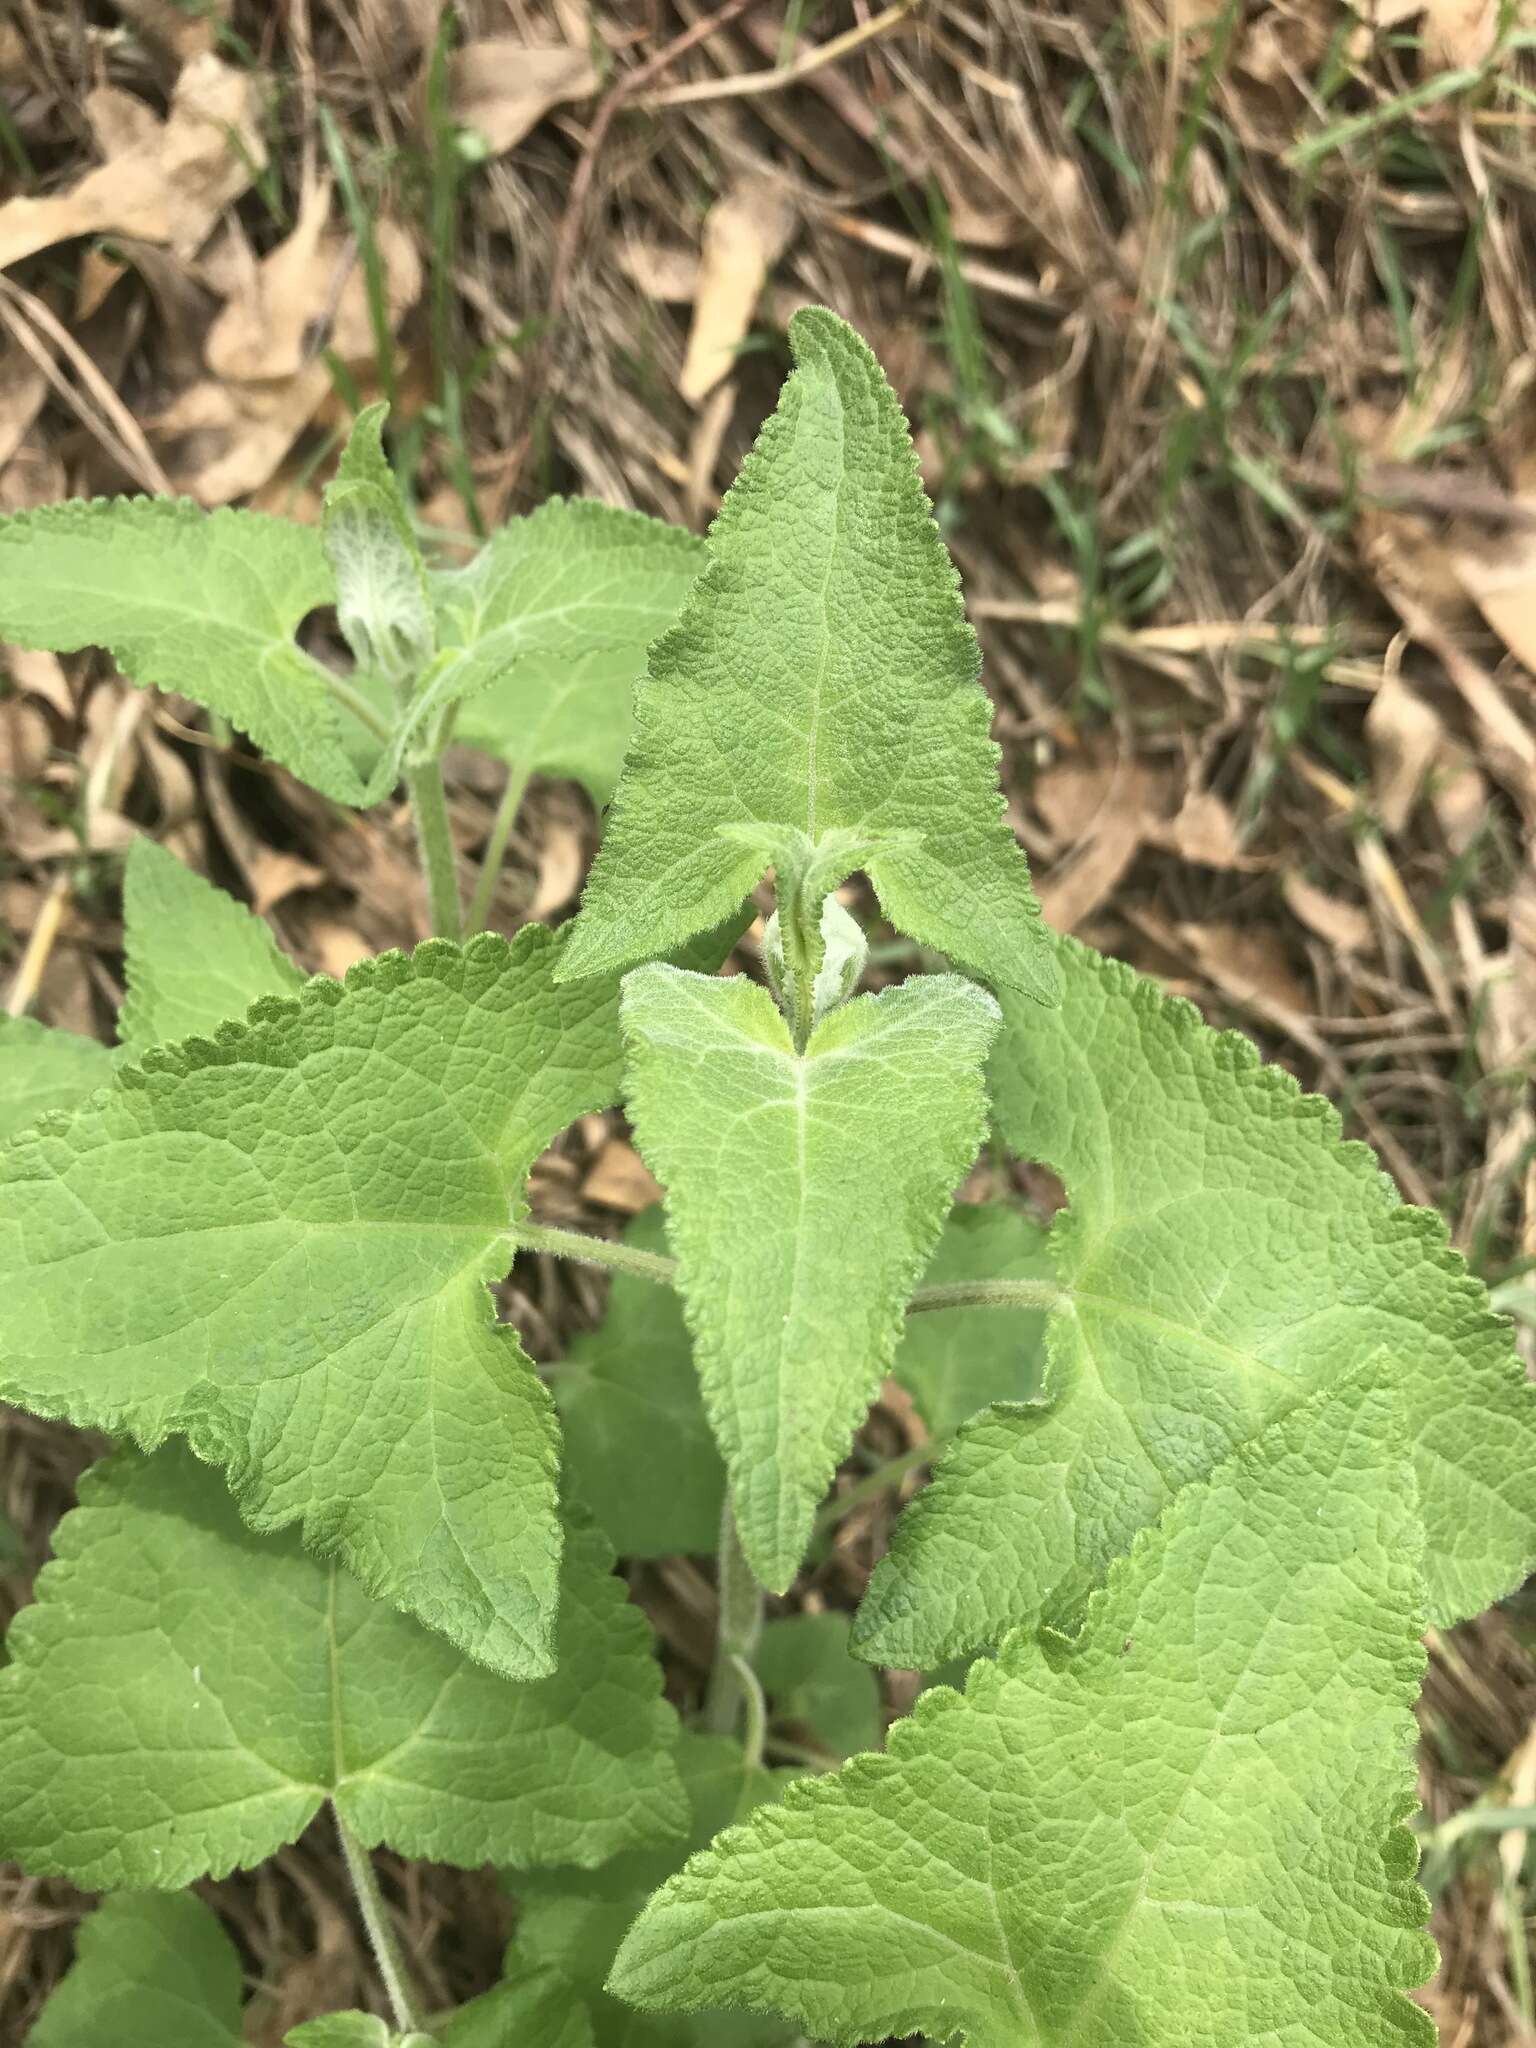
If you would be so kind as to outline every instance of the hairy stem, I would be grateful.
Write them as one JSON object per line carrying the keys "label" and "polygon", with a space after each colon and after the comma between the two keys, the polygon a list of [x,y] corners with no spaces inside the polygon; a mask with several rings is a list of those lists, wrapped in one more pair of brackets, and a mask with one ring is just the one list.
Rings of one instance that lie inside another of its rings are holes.
{"label": "hairy stem", "polygon": [[715,1658],[704,1709],[704,1728],[710,1733],[735,1736],[743,1710],[752,1698],[742,1676],[742,1666],[756,1687],[752,1663],[762,1626],[763,1591],[741,1547],[732,1501],[728,1494],[723,1511],[718,1556],[718,1613]]}
{"label": "hairy stem", "polygon": [[515,766],[511,771],[488,837],[465,925],[465,936],[472,936],[486,926],[509,839],[514,828],[530,778],[527,770]]}
{"label": "hairy stem", "polygon": [[396,2030],[406,2035],[421,2029],[405,1969],[369,1853],[362,1846],[338,1810],[332,1808],[338,1836],[366,1934],[385,1990]]}
{"label": "hairy stem", "polygon": [[406,783],[416,825],[420,863],[427,888],[432,934],[457,941],[462,936],[461,909],[457,880],[456,859],[439,761],[430,760],[407,770]]}
{"label": "hairy stem", "polygon": [[[514,1232],[519,1247],[550,1253],[590,1265],[612,1268],[663,1286],[676,1286],[677,1260],[668,1256],[644,1251],[617,1242],[559,1228],[522,1224]],[[1069,1294],[1055,1282],[1017,1279],[975,1280],[920,1288],[907,1303],[906,1314],[965,1308],[1019,1309],[1048,1309],[1065,1303]]]}
{"label": "hairy stem", "polygon": [[519,1224],[513,1233],[518,1248],[562,1256],[589,1265],[605,1267],[664,1286],[671,1286],[675,1282],[676,1263],[674,1259],[620,1243],[554,1227]]}

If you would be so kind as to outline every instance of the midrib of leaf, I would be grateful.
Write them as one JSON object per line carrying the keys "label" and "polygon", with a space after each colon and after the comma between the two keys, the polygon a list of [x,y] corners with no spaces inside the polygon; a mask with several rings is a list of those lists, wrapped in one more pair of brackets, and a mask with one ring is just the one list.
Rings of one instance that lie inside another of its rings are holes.
{"label": "midrib of leaf", "polygon": [[844,489],[847,479],[845,456],[846,442],[840,403],[837,409],[838,479],[833,495],[833,535],[828,550],[817,607],[821,622],[821,653],[814,682],[808,740],[807,771],[807,834],[814,841],[816,837],[818,736],[822,698],[831,649],[831,626],[827,610],[827,597],[842,538]]}
{"label": "midrib of leaf", "polygon": [[1138,1913],[1146,1903],[1146,1895],[1155,1863],[1183,1813],[1184,1806],[1225,1733],[1228,1718],[1279,1616],[1275,1610],[1265,1616],[1259,1633],[1214,1722],[1198,1762],[1189,1771],[1185,1783],[1154,1842],[1145,1851],[1142,1872],[1112,1940],[1099,1959],[1093,1990],[1072,2017],[1072,2032],[1064,2037],[1064,2048],[1072,2042],[1102,2004],[1111,1984],[1110,1973]]}

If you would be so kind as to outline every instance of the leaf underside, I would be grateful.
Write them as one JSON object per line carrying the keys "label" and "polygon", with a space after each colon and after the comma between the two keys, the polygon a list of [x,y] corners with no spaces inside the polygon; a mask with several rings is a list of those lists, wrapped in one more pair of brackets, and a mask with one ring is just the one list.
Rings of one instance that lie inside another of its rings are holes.
{"label": "leaf underside", "polygon": [[646,648],[673,620],[705,560],[704,544],[691,534],[640,514],[586,501],[551,499],[527,518],[509,523],[466,568],[434,578],[439,643],[469,670],[455,736],[530,772],[580,781],[599,806],[611,797],[631,731],[633,688],[645,669]]}
{"label": "leaf underside", "polygon": [[809,309],[790,322],[795,370],[709,534],[709,563],[673,628],[655,644],[636,701],[636,732],[562,974],[600,973],[658,955],[718,917],[758,882],[775,842],[802,833],[812,844],[840,835],[880,846],[865,866],[892,923],[994,981],[1051,1000],[1054,971],[1024,858],[1004,820],[976,642],[965,619],[956,576],[929,511],[901,408],[865,343],[832,313]]}
{"label": "leaf underside", "polygon": [[1441,1625],[1480,1610],[1524,1578],[1536,1556],[1536,1409],[1506,1327],[1447,1244],[1439,1216],[1403,1204],[1364,1145],[1340,1143],[1337,1112],[1258,1056],[1248,1040],[1208,1029],[1191,1006],[1070,940],[1059,946],[1065,1000],[1059,1012],[1005,1000],[1005,1029],[990,1069],[998,1129],[1012,1153],[1051,1165],[1065,1180],[1071,1207],[1054,1224],[1051,1249],[1067,1301],[1051,1315],[1044,1405],[991,1411],[971,1422],[901,1521],[860,1613],[854,1640],[872,1661],[926,1668],[1044,1613],[1068,1612],[1108,1563],[1186,1487],[1293,1406],[1376,1355],[1398,1364],[1426,1534],[1430,1613]]}
{"label": "leaf underside", "polygon": [[312,1548],[338,1554],[371,1592],[394,1601],[509,1677],[547,1673],[559,1546],[553,1406],[510,1328],[497,1326],[485,1285],[510,1263],[508,1233],[531,1161],[574,1117],[612,1102],[619,1082],[614,985],[553,986],[551,934],[531,927],[512,944],[484,935],[461,951],[440,941],[354,969],[343,986],[317,978],[296,999],[259,1003],[247,1023],[147,1055],[102,1098],[15,1141],[0,1163],[0,1370],[7,1398],[154,1446],[174,1431],[227,1473],[249,1522],[269,1530],[300,1520]]}
{"label": "leaf underside", "polygon": [[440,1636],[364,1593],[350,1575],[304,1551],[295,1532],[261,1538],[246,1528],[219,1477],[177,1444],[152,1455],[120,1449],[85,1477],[80,1507],[60,1524],[55,1557],[9,1635],[13,1661],[0,1675],[0,1846],[32,1872],[64,1874],[83,1887],[171,1888],[254,1864],[297,1837],[328,1797],[364,1843],[472,1867],[484,1862],[589,1864],[683,1828],[683,1799],[672,1756],[676,1730],[642,1615],[628,1602],[605,1542],[583,1517],[569,1532],[562,1575],[555,1676],[516,1686],[468,1660]]}
{"label": "leaf underside", "polygon": [[620,1011],[628,1058],[626,1100],[640,1150],[666,1191],[668,1223],[706,1407],[730,1475],[737,1527],[752,1567],[772,1590],[783,1591],[801,1563],[815,1510],[889,1368],[909,1298],[985,1128],[980,1068],[995,1028],[996,1008],[983,990],[952,976],[921,977],[831,1012],[797,1056],[782,1017],[764,990],[743,978],[712,980],[650,965],[626,977]]}
{"label": "leaf underside", "polygon": [[647,2010],[723,2000],[781,2013],[835,2048],[917,2032],[978,2048],[1223,2048],[1264,2039],[1304,2048],[1433,2048],[1433,2023],[1402,1994],[1434,1967],[1412,1837],[1399,1824],[1413,1805],[1412,1708],[1420,1677],[1416,1511],[1393,1390],[1370,1374],[1296,1412],[1182,1496],[1111,1570],[1078,1639],[1018,1632],[973,1669],[965,1696],[937,1687],[891,1732],[889,1754],[792,1787],[783,1805],[718,1838],[654,1899],[619,1953],[611,1987]]}
{"label": "leaf underside", "polygon": [[348,804],[360,801],[362,786],[344,748],[326,673],[293,639],[305,614],[331,601],[335,590],[317,529],[254,512],[225,508],[209,513],[188,499],[133,498],[74,501],[27,510],[0,521],[0,637],[62,653],[99,644],[131,680],[182,694],[230,719],[266,753],[320,791]]}

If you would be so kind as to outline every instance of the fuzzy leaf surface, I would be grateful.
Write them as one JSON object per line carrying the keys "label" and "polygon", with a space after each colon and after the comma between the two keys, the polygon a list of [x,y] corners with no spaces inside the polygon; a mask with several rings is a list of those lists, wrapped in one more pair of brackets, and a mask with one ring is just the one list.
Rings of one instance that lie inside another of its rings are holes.
{"label": "fuzzy leaf surface", "polygon": [[[624,1935],[655,1890],[722,1829],[737,1823],[762,1804],[781,1798],[794,1773],[747,1767],[741,1749],[729,1739],[686,1732],[680,1738],[676,1759],[688,1794],[691,1822],[687,1841],[664,1848],[631,1852],[590,1873],[546,1872],[516,1881],[520,1913],[505,1967],[509,1984],[562,1985],[567,2007],[585,2019],[595,2048],[787,2048],[797,2034],[780,2020],[717,2009],[659,2021],[620,2002],[605,1990],[605,1981]],[[542,2048],[535,2036],[526,2048]]]}
{"label": "fuzzy leaf surface", "polygon": [[364,409],[357,417],[333,481],[326,489],[321,530],[323,545],[335,579],[338,621],[360,667],[403,678],[417,673],[434,652],[434,632],[428,578],[404,498],[383,447],[382,432],[388,409],[382,402]]}
{"label": "fuzzy leaf surface", "polygon": [[131,1057],[156,1044],[197,1036],[208,1037],[226,1020],[241,1018],[262,995],[292,995],[303,985],[304,974],[278,947],[266,922],[154,842],[142,837],[134,841],[125,863],[124,912],[127,994],[117,1021],[121,1042]]}
{"label": "fuzzy leaf surface", "polygon": [[611,1987],[644,2008],[684,2009],[719,1999],[781,2013],[836,2047],[917,2032],[979,2048],[1222,2048],[1263,2040],[1304,2048],[1433,2048],[1434,2024],[1402,1994],[1434,1967],[1412,1837],[1399,1825],[1414,1803],[1412,1706],[1421,1675],[1417,1513],[1391,1386],[1373,1375],[1297,1411],[1182,1497],[1112,1570],[1077,1639],[1019,1631],[972,1671],[965,1695],[935,1687],[890,1734],[888,1754],[791,1787],[783,1805],[726,1834],[665,1887],[624,1943]]}
{"label": "fuzzy leaf surface", "polygon": [[29,2048],[210,2048],[241,2048],[243,1971],[238,1953],[214,1912],[192,1894],[110,1896],[78,1926],[75,1959],[27,2037]]}
{"label": "fuzzy leaf surface", "polygon": [[672,1756],[676,1731],[644,1620],[611,1570],[612,1552],[584,1517],[569,1532],[562,1575],[556,1675],[520,1686],[498,1677],[302,1548],[295,1532],[261,1538],[246,1528],[219,1477],[178,1444],[153,1455],[120,1449],[86,1476],[79,1508],[60,1525],[55,1557],[9,1635],[13,1661],[0,1677],[0,1838],[5,1852],[34,1872],[66,1874],[85,1888],[171,1888],[257,1862],[297,1836],[329,1797],[363,1842],[452,1863],[591,1863],[684,1828],[684,1803]]}
{"label": "fuzzy leaf surface", "polygon": [[439,941],[354,968],[344,986],[319,978],[208,1039],[152,1050],[64,1128],[19,1138],[0,1163],[0,1372],[8,1399],[154,1446],[174,1431],[228,1475],[251,1526],[273,1530],[299,1520],[313,1548],[338,1555],[374,1594],[397,1602],[509,1677],[547,1673],[559,1546],[553,1405],[510,1328],[497,1326],[485,1284],[509,1265],[508,1234],[532,1159],[576,1116],[612,1102],[619,1082],[614,985],[554,986],[552,935],[531,927],[512,944],[484,935],[462,950]]}
{"label": "fuzzy leaf surface", "polygon": [[28,1017],[0,1017],[0,1142],[27,1128],[48,1110],[72,1110],[92,1091],[109,1083],[113,1073],[112,1054],[104,1044],[76,1033],[43,1025]]}
{"label": "fuzzy leaf surface", "polygon": [[636,702],[636,731],[563,973],[598,973],[658,955],[723,914],[759,881],[776,840],[846,838],[877,848],[863,862],[892,923],[994,981],[1051,1000],[1053,967],[1024,857],[1005,822],[975,638],[966,622],[955,573],[929,511],[901,407],[865,343],[831,312],[801,311],[788,330],[796,367],[709,534],[709,563],[673,628],[655,644]]}
{"label": "fuzzy leaf surface", "polygon": [[612,795],[632,727],[634,685],[645,669],[646,648],[673,620],[705,561],[704,543],[690,533],[637,513],[593,502],[552,499],[526,518],[511,522],[463,569],[435,577],[439,642],[462,673],[457,693],[465,698],[455,729],[459,738],[505,760],[521,772],[567,777],[583,784],[599,806]]}
{"label": "fuzzy leaf surface", "polygon": [[910,1296],[983,1134],[986,1107],[980,1071],[997,1024],[997,1007],[981,988],[952,976],[920,977],[824,1017],[800,1056],[767,992],[743,977],[712,980],[653,964],[626,976],[620,1010],[628,1062],[626,1100],[640,1150],[666,1192],[667,1218],[706,1407],[730,1475],[738,1530],[752,1567],[771,1590],[783,1591],[801,1563],[815,1509],[888,1370]]}
{"label": "fuzzy leaf surface", "polygon": [[[928,1312],[911,1317],[892,1366],[893,1375],[910,1394],[923,1420],[935,1436],[947,1436],[983,1408],[998,1401],[1028,1402],[1039,1394],[1044,1364],[1045,1311],[962,1308]],[[959,1204],[951,1212],[923,1280],[924,1287],[997,1279],[1054,1280],[1045,1230],[1029,1218],[997,1204]]]}
{"label": "fuzzy leaf surface", "polygon": [[123,498],[61,503],[20,512],[0,521],[0,637],[62,653],[99,644],[133,682],[180,693],[230,719],[266,753],[321,792],[351,804],[363,791],[341,739],[327,672],[295,643],[294,633],[306,614],[335,596],[332,579],[317,530],[248,510],[220,509],[210,513],[185,499]]}
{"label": "fuzzy leaf surface", "polygon": [[855,1626],[860,1655],[926,1669],[1043,1612],[1065,1612],[1177,1493],[1298,1402],[1379,1354],[1399,1363],[1427,1540],[1431,1618],[1443,1624],[1481,1609],[1523,1579],[1536,1557],[1536,1408],[1506,1328],[1447,1243],[1439,1217],[1403,1204],[1364,1145],[1340,1143],[1337,1112],[1260,1059],[1246,1038],[1217,1032],[1130,970],[1068,940],[1059,946],[1065,1001],[1050,1016],[1011,1001],[991,1074],[998,1127],[1011,1152],[1053,1167],[1066,1183],[1070,1205],[1053,1224],[1052,1253],[1067,1299],[1050,1316],[1044,1404],[989,1412],[971,1422],[901,1521]]}
{"label": "fuzzy leaf surface", "polygon": [[[620,1556],[652,1557],[713,1552],[719,1539],[726,1477],[703,1407],[681,1304],[673,1290],[616,1272],[603,1325],[574,1339],[553,1381],[567,1471],[580,1498],[592,1510]],[[667,1239],[660,1212],[652,1209],[637,1217],[624,1236],[630,1246],[666,1253]]]}

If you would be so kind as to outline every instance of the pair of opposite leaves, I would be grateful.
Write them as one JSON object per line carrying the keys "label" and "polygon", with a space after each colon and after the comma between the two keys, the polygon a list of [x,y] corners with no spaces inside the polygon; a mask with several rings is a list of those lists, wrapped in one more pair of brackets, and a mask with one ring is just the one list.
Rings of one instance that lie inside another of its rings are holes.
{"label": "pair of opposite leaves", "polygon": [[[984,2048],[1222,2048],[1263,2038],[1310,2048],[1429,2048],[1435,2030],[1403,1994],[1433,1963],[1405,1817],[1413,1804],[1412,1702],[1421,1674],[1420,1529],[1395,1373],[1380,1362],[1303,1404],[1184,1493],[1110,1570],[1076,1639],[1021,1629],[973,1667],[964,1695],[936,1687],[892,1733],[888,1756],[860,1756],[832,1777],[802,1781],[706,1846],[643,1907],[603,1988],[601,1973],[631,1915],[674,1858],[629,1856],[596,1878],[534,1880],[501,1987],[447,2024],[443,2048],[635,2048],[737,2038],[725,2022],[649,2021],[625,2010],[746,2006],[839,2047],[915,2031]],[[51,1632],[57,1655],[93,1660],[80,1632],[137,1617],[144,1643],[168,1619],[206,1641],[261,1602],[285,1602],[311,1561],[289,1544],[272,1587],[253,1592],[249,1538],[210,1475],[181,1453],[117,1454],[89,1485],[18,1648],[28,1670]],[[127,1900],[109,1908],[39,2040],[70,2048],[103,2016],[136,2021],[165,1998],[211,2000],[206,2048],[237,2038],[237,1983],[206,1920],[168,1957],[151,1909]],[[354,2013],[298,2029],[296,2048],[398,2048],[381,2024]],[[124,1523],[135,1493],[154,1486],[164,1521]],[[214,1662],[208,1707],[226,1711],[228,1670]],[[204,1591],[176,1593],[188,1562],[212,1571]],[[78,1707],[54,1732],[67,1753],[84,1728]],[[262,1727],[268,1745],[298,1740],[283,1715]],[[758,2019],[740,2037],[764,2045],[786,2037]],[[185,1760],[207,1780],[214,1763],[192,1741]],[[442,1778],[461,1787],[469,1756],[458,1750]],[[350,1675],[367,1682],[368,1658],[349,1642]],[[104,1954],[131,1921],[133,1956]],[[304,1639],[282,1615],[284,1654]],[[374,1608],[371,1627],[412,1627]]]}
{"label": "pair of opposite leaves", "polygon": [[[548,1670],[558,1544],[550,1405],[510,1333],[493,1328],[483,1282],[500,1272],[529,1164],[556,1131],[620,1093],[617,970],[738,905],[776,834],[863,857],[895,921],[1003,986],[1007,1028],[992,1072],[996,1114],[1012,1150],[1057,1165],[1069,1185],[1047,1407],[977,1424],[904,1535],[860,1626],[869,1654],[930,1664],[1078,1592],[1180,1486],[1362,1352],[1410,1343],[1435,1615],[1472,1610],[1511,1584],[1531,1553],[1529,1418],[1512,1352],[1422,1220],[1396,1206],[1363,1155],[1335,1145],[1331,1113],[1089,954],[1048,945],[1001,809],[975,650],[895,400],[862,342],[827,314],[794,322],[797,369],[716,523],[708,568],[653,655],[611,827],[575,931],[385,959],[122,1073],[112,1096],[13,1150],[0,1196],[0,1340],[8,1389],[24,1403],[155,1441],[175,1429],[224,1466],[257,1527],[302,1521],[311,1544],[339,1552],[364,1581],[512,1677]],[[706,1402],[732,1478],[742,1539],[761,1577],[783,1587],[798,1565],[815,1507],[892,1357],[907,1300],[984,1128],[982,1060],[998,1020],[991,997],[953,976],[924,977],[830,1013],[800,1057],[764,991],[647,965],[627,977],[628,1099],[640,1142],[663,1182]],[[1064,1008],[1036,1005],[1066,979]]]}

